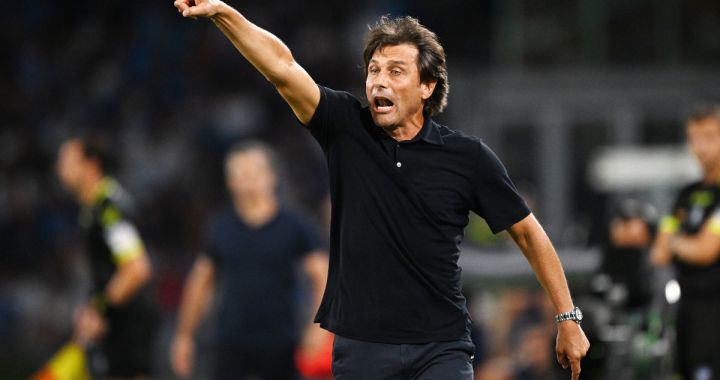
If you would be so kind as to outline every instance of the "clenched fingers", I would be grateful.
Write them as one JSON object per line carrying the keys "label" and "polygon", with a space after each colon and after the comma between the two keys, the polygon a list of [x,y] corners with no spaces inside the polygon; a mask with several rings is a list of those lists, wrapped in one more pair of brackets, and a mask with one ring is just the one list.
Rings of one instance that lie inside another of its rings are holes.
{"label": "clenched fingers", "polygon": [[564,369],[568,368],[569,364],[568,358],[566,357],[564,353],[557,353],[557,360],[558,362],[562,367]]}
{"label": "clenched fingers", "polygon": [[190,0],[175,0],[174,2],[174,6],[177,8],[179,13],[183,13],[184,11],[190,7]]}

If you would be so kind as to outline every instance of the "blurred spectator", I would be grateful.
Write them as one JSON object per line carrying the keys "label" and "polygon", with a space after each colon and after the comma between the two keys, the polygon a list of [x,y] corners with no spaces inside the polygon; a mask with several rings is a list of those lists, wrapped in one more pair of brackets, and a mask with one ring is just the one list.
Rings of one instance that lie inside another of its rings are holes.
{"label": "blurred spectator", "polygon": [[720,291],[720,107],[701,108],[687,120],[685,130],[690,149],[699,162],[703,170],[703,179],[684,187],[677,197],[670,215],[663,219],[652,253],[652,263],[662,267],[672,262],[681,290],[676,324],[677,336],[677,369],[684,379],[708,379],[720,377]]}
{"label": "blurred spectator", "polygon": [[147,291],[152,272],[152,267],[139,233],[131,220],[132,206],[130,197],[115,180],[106,175],[109,159],[107,143],[98,138],[80,137],[66,140],[60,149],[57,165],[58,176],[67,190],[71,192],[82,207],[80,215],[80,224],[85,234],[86,252],[91,271],[92,283],[89,300],[76,313],[73,341],[81,347],[89,348],[98,345],[98,354],[103,360],[92,359],[91,364],[106,363],[102,367],[97,365],[90,369],[97,375],[115,378],[131,378],[150,375],[153,367],[152,356],[157,320],[155,309]]}
{"label": "blurred spectator", "polygon": [[609,233],[608,242],[603,254],[598,276],[592,281],[599,291],[603,293],[608,301],[617,306],[633,309],[641,308],[647,305],[651,297],[651,276],[648,251],[654,237],[657,220],[657,212],[654,207],[649,204],[633,199],[625,199],[618,204],[609,223]]}
{"label": "blurred spectator", "polygon": [[[317,238],[310,230],[307,223],[281,205],[276,194],[277,176],[273,157],[268,148],[258,142],[245,142],[233,147],[227,156],[225,169],[228,188],[231,194],[232,205],[212,219],[208,226],[204,253],[197,258],[185,286],[177,328],[171,351],[172,366],[177,375],[186,378],[192,374],[195,351],[195,332],[213,295],[219,293],[222,298],[218,301],[213,352],[212,379],[243,379],[284,380],[297,378],[294,358],[299,336],[297,315],[294,301],[299,289],[295,273],[296,264],[301,263],[305,273],[311,279],[313,310],[317,310],[324,290],[327,270],[327,256],[320,250]],[[312,356],[327,349],[333,336],[313,324],[305,327],[301,348],[302,354]]]}

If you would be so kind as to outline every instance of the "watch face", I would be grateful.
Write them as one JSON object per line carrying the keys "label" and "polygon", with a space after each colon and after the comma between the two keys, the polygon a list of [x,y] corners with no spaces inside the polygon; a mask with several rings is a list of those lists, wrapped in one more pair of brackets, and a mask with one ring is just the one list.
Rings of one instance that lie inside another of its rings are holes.
{"label": "watch face", "polygon": [[578,308],[576,308],[575,311],[575,315],[577,320],[580,321],[583,319],[583,315],[581,310]]}

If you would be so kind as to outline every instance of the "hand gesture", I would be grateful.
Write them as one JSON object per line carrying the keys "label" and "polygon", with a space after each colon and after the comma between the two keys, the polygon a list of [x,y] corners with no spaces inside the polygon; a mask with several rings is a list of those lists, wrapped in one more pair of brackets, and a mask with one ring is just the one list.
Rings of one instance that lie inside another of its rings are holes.
{"label": "hand gesture", "polygon": [[590,345],[588,340],[579,324],[572,321],[566,321],[558,323],[558,332],[556,342],[556,351],[557,359],[563,368],[571,368],[573,380],[578,380],[581,369],[580,361],[586,355]]}
{"label": "hand gesture", "polygon": [[218,0],[175,0],[174,5],[183,16],[183,17],[198,18],[198,17],[209,18],[215,16],[218,12],[218,7],[224,3]]}
{"label": "hand gesture", "polygon": [[97,343],[105,333],[107,328],[105,320],[99,312],[91,305],[85,305],[76,311],[74,318],[74,325],[73,340],[78,344],[84,347]]}

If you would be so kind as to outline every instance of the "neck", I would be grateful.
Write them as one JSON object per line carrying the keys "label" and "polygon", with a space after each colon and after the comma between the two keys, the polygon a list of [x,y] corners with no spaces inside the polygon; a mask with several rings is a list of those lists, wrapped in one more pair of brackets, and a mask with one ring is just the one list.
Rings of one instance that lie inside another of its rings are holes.
{"label": "neck", "polygon": [[260,226],[271,220],[276,214],[279,208],[279,205],[274,195],[270,194],[265,194],[263,195],[240,195],[233,198],[233,202],[235,210],[242,220],[247,224],[253,226]]}
{"label": "neck", "polygon": [[720,164],[713,164],[715,165],[705,168],[703,181],[706,183],[713,183],[719,180],[720,178]]}
{"label": "neck", "polygon": [[97,195],[103,178],[102,174],[99,173],[88,177],[88,178],[85,182],[80,188],[77,194],[77,198],[81,205],[86,206],[90,206],[94,204],[97,198]]}
{"label": "neck", "polygon": [[425,120],[422,112],[418,112],[403,123],[399,125],[391,127],[385,128],[386,133],[388,133],[391,137],[397,141],[404,141],[411,140],[419,133],[423,126]]}

